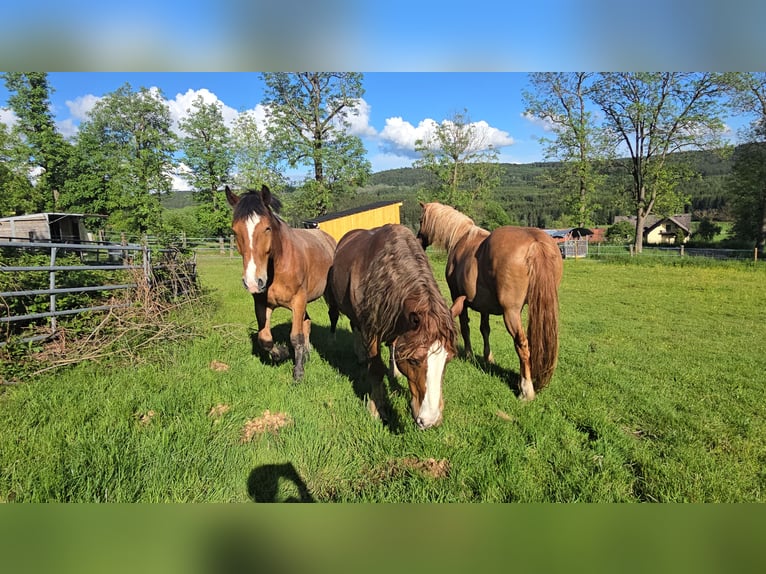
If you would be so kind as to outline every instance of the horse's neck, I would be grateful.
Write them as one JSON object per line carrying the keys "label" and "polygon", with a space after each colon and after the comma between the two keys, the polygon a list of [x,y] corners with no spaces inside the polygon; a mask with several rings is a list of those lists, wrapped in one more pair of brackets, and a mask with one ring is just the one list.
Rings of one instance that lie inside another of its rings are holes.
{"label": "horse's neck", "polygon": [[461,230],[456,229],[451,235],[448,240],[448,245],[442,246],[451,252],[457,249],[465,249],[471,246],[477,246],[485,238],[489,235],[489,231],[472,224]]}

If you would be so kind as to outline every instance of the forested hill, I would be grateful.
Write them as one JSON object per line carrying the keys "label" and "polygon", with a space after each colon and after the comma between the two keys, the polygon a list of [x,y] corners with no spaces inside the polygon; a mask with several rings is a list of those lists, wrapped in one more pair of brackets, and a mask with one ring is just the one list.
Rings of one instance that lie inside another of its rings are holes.
{"label": "forested hill", "polygon": [[[501,164],[502,171],[501,180],[493,197],[511,216],[515,223],[543,227],[553,226],[565,210],[561,190],[550,184],[551,174],[561,167],[559,162],[538,162],[526,164]],[[691,204],[686,208],[693,213],[694,220],[706,215],[721,219],[727,218],[724,184],[726,176],[731,172],[731,158],[720,152],[706,152],[697,151],[675,154],[675,158],[688,164],[700,176],[682,184],[683,191],[691,197]],[[404,200],[414,200],[418,191],[428,187],[432,177],[426,170],[419,168],[401,168],[378,172],[372,175],[366,187],[360,191],[360,196],[387,199],[397,197]],[[596,200],[600,207],[595,213],[596,225],[606,225],[611,223],[615,215],[629,213],[623,191],[629,184],[622,169],[610,175]]]}
{"label": "forested hill", "polygon": [[[565,195],[560,188],[551,184],[551,173],[561,168],[558,162],[539,162],[526,164],[501,164],[501,180],[491,199],[507,213],[513,224],[540,227],[560,227],[565,209]],[[423,168],[400,168],[373,173],[366,186],[358,190],[357,194],[334,206],[335,211],[384,200],[397,200],[403,202],[401,213],[403,223],[414,227],[421,216],[417,195],[434,185],[433,176]],[[691,197],[691,203],[687,208],[696,220],[705,215],[722,220],[728,219],[724,185],[731,168],[731,160],[717,152],[685,152],[674,156],[686,162],[700,176],[684,184],[682,190]],[[624,191],[630,183],[625,170],[610,174],[594,201],[599,206],[594,215],[594,223],[601,226],[612,224],[615,215],[631,214]],[[191,192],[175,192],[163,198],[163,205],[170,210],[194,204]]]}

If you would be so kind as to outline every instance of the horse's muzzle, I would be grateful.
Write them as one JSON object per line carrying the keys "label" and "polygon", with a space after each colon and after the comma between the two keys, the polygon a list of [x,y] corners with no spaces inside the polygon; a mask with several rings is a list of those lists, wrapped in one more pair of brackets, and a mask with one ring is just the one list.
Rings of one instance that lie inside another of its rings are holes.
{"label": "horse's muzzle", "polygon": [[247,281],[243,276],[242,281],[244,288],[253,294],[259,294],[263,293],[266,289],[267,284],[267,280],[262,278],[257,278],[255,284],[255,288],[253,291]]}

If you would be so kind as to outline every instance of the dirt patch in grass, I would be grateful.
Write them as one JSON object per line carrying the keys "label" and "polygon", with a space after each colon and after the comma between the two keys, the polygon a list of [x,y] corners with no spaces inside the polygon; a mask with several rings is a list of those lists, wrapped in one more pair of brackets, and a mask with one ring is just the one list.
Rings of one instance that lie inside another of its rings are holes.
{"label": "dirt patch in grass", "polygon": [[242,430],[240,442],[243,443],[250,442],[256,436],[266,432],[270,432],[276,434],[278,430],[292,422],[289,416],[285,413],[272,413],[267,409],[260,417],[247,421]]}
{"label": "dirt patch in grass", "polygon": [[229,366],[228,364],[221,362],[217,360],[213,360],[209,365],[210,369],[219,372],[228,371],[230,367]]}
{"label": "dirt patch in grass", "polygon": [[212,409],[208,412],[208,417],[214,419],[214,423],[218,423],[222,416],[230,411],[230,406],[225,404],[220,403],[210,408]]}
{"label": "dirt patch in grass", "polygon": [[153,410],[149,409],[146,413],[136,413],[135,416],[140,424],[143,426],[147,426],[153,420],[157,413]]}

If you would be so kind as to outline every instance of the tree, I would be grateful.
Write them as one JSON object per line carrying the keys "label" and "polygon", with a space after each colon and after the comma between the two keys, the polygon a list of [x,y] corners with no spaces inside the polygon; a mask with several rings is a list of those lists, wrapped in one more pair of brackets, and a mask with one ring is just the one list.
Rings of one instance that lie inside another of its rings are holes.
{"label": "tree", "polygon": [[18,153],[23,146],[18,133],[7,128],[6,124],[0,123],[0,216],[7,215],[19,215],[44,210],[45,203],[44,198],[39,189],[34,188],[29,179],[29,167],[25,158],[20,159]]}
{"label": "tree", "polygon": [[605,125],[612,134],[619,151],[628,155],[626,166],[631,179],[630,190],[631,202],[636,214],[635,251],[642,252],[644,221],[651,212],[668,213],[680,211],[687,199],[678,193],[677,184],[690,175],[688,169],[679,162],[668,162],[669,154],[691,148],[708,149],[720,147],[720,136],[723,130],[721,97],[724,87],[720,75],[709,73],[689,73],[665,72],[661,73],[604,73],[592,84],[591,98],[605,114]]}
{"label": "tree", "polygon": [[760,255],[763,255],[766,236],[766,138],[756,142],[751,142],[738,146],[735,150],[733,156],[733,165],[728,185],[729,199],[735,219],[733,229],[735,237],[747,241],[752,241],[758,249]]}
{"label": "tree", "polygon": [[9,72],[4,74],[5,86],[9,93],[8,105],[18,118],[18,122],[12,130],[17,134],[17,153],[24,158],[29,172],[35,174],[35,186],[39,200],[34,202],[29,206],[36,211],[53,210],[57,207],[59,196],[67,179],[67,168],[71,147],[57,130],[50,105],[50,96],[53,90],[48,82],[47,73],[41,72]]}
{"label": "tree", "polygon": [[109,215],[109,222],[117,229],[140,233],[159,229],[161,222],[160,194],[170,191],[175,137],[171,130],[170,112],[159,91],[141,88],[135,93],[128,83],[104,97],[92,109],[87,120],[81,124],[76,145],[74,176],[66,185],[66,205],[92,213]]}
{"label": "tree", "polygon": [[721,232],[722,228],[721,226],[714,223],[709,217],[705,216],[700,221],[695,235],[704,241],[710,241]]}
{"label": "tree", "polygon": [[595,189],[604,180],[596,168],[607,155],[607,143],[593,113],[588,107],[592,79],[595,74],[582,72],[570,73],[530,73],[529,78],[534,91],[525,91],[523,95],[528,108],[526,113],[542,120],[550,126],[555,138],[540,138],[547,158],[563,161],[562,169],[553,170],[561,188],[574,190],[567,199],[566,203],[569,207],[569,213],[580,227],[591,225],[593,218]]}
{"label": "tree", "polygon": [[237,186],[244,189],[260,189],[264,184],[273,191],[285,187],[285,180],[270,157],[268,139],[265,126],[261,124],[253,111],[246,111],[239,114],[235,120],[232,132],[232,143],[236,169],[234,180]]}
{"label": "tree", "polygon": [[266,89],[264,102],[269,112],[268,131],[273,155],[277,161],[285,163],[291,168],[301,165],[310,166],[312,174],[304,183],[299,203],[307,216],[323,215],[330,209],[338,196],[349,194],[354,187],[363,185],[370,173],[370,163],[365,157],[364,148],[360,138],[349,133],[349,116],[357,113],[357,106],[364,93],[361,73],[309,73],[263,73]]}
{"label": "tree", "polygon": [[734,232],[738,238],[754,242],[761,255],[763,255],[766,236],[766,72],[731,74],[728,78],[729,82],[732,107],[737,111],[752,115],[752,122],[744,134],[744,138],[748,143],[738,147],[734,154],[734,163],[728,186],[729,197],[735,217]]}
{"label": "tree", "polygon": [[479,205],[499,183],[500,174],[497,162],[498,152],[488,141],[488,135],[481,125],[471,122],[469,113],[465,110],[454,115],[440,124],[434,124],[432,133],[425,138],[416,141],[416,150],[422,156],[412,164],[417,168],[424,168],[435,176],[439,186],[432,198],[455,208],[476,218],[481,215]]}
{"label": "tree", "polygon": [[229,129],[224,125],[221,102],[205,103],[203,96],[199,95],[194,101],[187,117],[179,121],[179,128],[186,134],[181,138],[182,162],[190,169],[182,174],[194,190],[194,194],[198,202],[198,216],[204,222],[209,234],[217,236],[228,233],[230,225],[230,211],[221,187],[229,181],[234,161]]}

